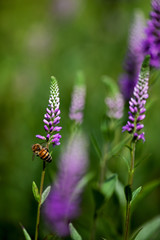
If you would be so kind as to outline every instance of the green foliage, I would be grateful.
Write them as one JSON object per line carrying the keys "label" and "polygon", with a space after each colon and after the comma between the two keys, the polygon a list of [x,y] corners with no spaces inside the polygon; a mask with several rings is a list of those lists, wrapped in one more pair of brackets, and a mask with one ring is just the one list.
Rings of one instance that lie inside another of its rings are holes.
{"label": "green foliage", "polygon": [[86,185],[90,182],[94,175],[92,174],[94,173],[89,173],[85,175],[79,182],[76,187],[74,194],[77,195],[77,193],[80,193],[78,192],[82,190],[80,189],[84,189]]}
{"label": "green foliage", "polygon": [[136,190],[132,192],[132,198],[131,203],[133,203],[133,202],[141,191],[142,187],[141,185],[140,187],[136,189]]}
{"label": "green foliage", "polygon": [[28,233],[26,229],[25,230],[24,226],[21,225],[21,227],[22,229],[26,240],[31,240],[31,238]]}
{"label": "green foliage", "polygon": [[73,240],[82,240],[81,236],[79,234],[72,224],[71,222],[69,225],[71,237]]}
{"label": "green foliage", "polygon": [[50,192],[51,188],[51,186],[49,186],[43,191],[41,201],[41,205],[42,205],[48,196]]}
{"label": "green foliage", "polygon": [[113,79],[108,76],[103,76],[102,80],[105,85],[107,92],[107,96],[111,95],[112,96],[113,96],[119,91],[118,88],[117,84],[115,83]]}
{"label": "green foliage", "polygon": [[[134,239],[135,240],[143,240],[154,239],[152,238],[155,232],[158,231],[159,231],[160,227],[160,216],[157,216],[157,217],[151,220],[142,226],[141,229]],[[157,240],[160,238],[158,236]]]}
{"label": "green foliage", "polygon": [[[1,129],[1,139],[0,188],[3,193],[0,199],[0,239],[21,239],[16,223],[23,219],[32,236],[36,218],[36,211],[37,205],[34,199],[39,202],[39,193],[38,188],[34,182],[32,186],[34,198],[30,189],[33,178],[38,185],[41,168],[41,162],[39,158],[32,162],[32,156],[31,145],[37,141],[34,135],[41,134],[38,130],[42,129],[42,120],[48,98],[49,77],[53,74],[59,81],[61,104],[62,142],[60,147],[53,150],[53,161],[48,168],[45,180],[46,187],[51,184],[57,172],[58,161],[60,153],[64,146],[64,141],[68,139],[68,115],[74,80],[78,69],[83,69],[83,76],[79,74],[80,83],[84,76],[87,87],[87,93],[86,106],[84,114],[84,121],[82,127],[89,136],[94,132],[90,146],[90,165],[89,172],[94,172],[94,176],[89,179],[88,175],[79,183],[87,187],[87,200],[83,201],[82,195],[81,215],[78,219],[78,230],[84,239],[89,239],[90,229],[87,224],[92,222],[93,213],[93,202],[91,186],[99,177],[99,164],[105,154],[102,144],[102,133],[100,129],[101,121],[106,112],[104,98],[109,95],[109,89],[117,90],[119,78],[123,70],[123,62],[126,53],[129,34],[129,29],[135,9],[140,8],[148,18],[151,0],[141,1],[108,1],[91,1],[87,0],[75,1],[79,5],[77,10],[72,6],[67,13],[56,6],[62,0],[48,1],[14,0],[16,1],[0,1],[0,30],[1,36],[0,43],[0,65],[1,79],[0,83]],[[160,83],[159,79],[160,71],[152,69],[150,81],[151,86],[147,106],[145,125],[146,143],[136,145],[136,163],[142,161],[144,151],[148,159],[138,166],[138,173],[134,181],[134,186],[139,186],[143,183],[151,182],[142,187],[140,192],[137,188],[132,194],[132,204],[131,211],[133,211],[145,201],[146,208],[136,212],[136,218],[145,221],[152,218],[155,213],[160,211],[159,200],[159,188],[160,184],[159,175],[160,164],[159,157],[159,140],[160,132],[159,121]],[[122,239],[122,234],[125,198],[124,189],[126,182],[126,166],[117,156],[122,155],[121,151],[130,140],[128,134],[121,134],[121,128],[127,117],[128,103],[126,103],[124,117],[120,123],[112,128],[112,133],[119,134],[117,138],[108,141],[108,135],[105,136],[109,144],[109,153],[107,150],[107,175],[109,170],[117,174],[119,180],[112,179],[107,185],[112,183],[111,190],[105,192],[113,197],[106,200],[106,195],[98,189],[94,189],[94,200],[97,211],[103,208],[104,210],[98,221],[99,239]],[[151,201],[146,197],[153,192]],[[106,78],[101,81],[103,75],[111,76]],[[132,227],[137,228],[137,220]],[[66,4],[72,1],[65,0]],[[126,159],[126,153],[122,158]],[[39,240],[43,239],[40,234]],[[92,211],[88,214],[88,209]],[[119,210],[119,215],[116,215]]]}
{"label": "green foliage", "polygon": [[132,205],[133,210],[134,209],[140,204],[142,204],[142,201],[154,190],[158,187],[160,186],[160,179],[147,183],[145,186],[144,185],[142,189],[134,201]]}
{"label": "green foliage", "polygon": [[32,185],[32,190],[34,197],[37,202],[39,202],[40,198],[40,196],[38,188],[35,182],[33,180]]}
{"label": "green foliage", "polygon": [[127,137],[122,140],[111,149],[108,154],[108,158],[109,160],[112,156],[117,154],[124,146],[131,138],[131,136],[127,135]]}
{"label": "green foliage", "polygon": [[101,189],[103,193],[106,197],[107,199],[111,197],[115,189],[117,182],[117,174],[114,174],[106,180],[105,183],[102,184]]}
{"label": "green foliage", "polygon": [[96,213],[103,205],[105,201],[105,197],[103,193],[97,188],[96,187],[92,189],[93,193],[94,200],[95,206],[95,215]]}
{"label": "green foliage", "polygon": [[100,161],[102,157],[102,153],[98,143],[95,136],[92,134],[90,138],[91,138],[91,141],[93,145],[97,155]]}

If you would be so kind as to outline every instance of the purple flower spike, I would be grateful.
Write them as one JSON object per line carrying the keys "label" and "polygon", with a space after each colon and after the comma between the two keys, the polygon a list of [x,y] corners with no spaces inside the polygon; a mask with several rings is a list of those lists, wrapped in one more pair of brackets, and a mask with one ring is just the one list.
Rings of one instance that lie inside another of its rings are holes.
{"label": "purple flower spike", "polygon": [[160,0],[152,0],[152,7],[153,11],[150,14],[150,19],[148,22],[145,33],[146,33],[146,37],[143,42],[143,51],[145,55],[148,54],[151,56],[150,63],[151,66],[156,68],[160,68]]}
{"label": "purple flower spike", "polygon": [[[130,108],[129,116],[129,120],[126,125],[122,127],[122,132],[127,131],[133,134],[133,140],[136,141],[141,139],[144,141],[145,141],[144,132],[140,133],[144,126],[141,122],[145,118],[145,114],[144,113],[146,109],[145,108],[146,99],[148,96],[148,91],[149,71],[149,56],[146,56],[146,57],[142,65],[142,66],[138,81],[135,87],[134,88],[133,94],[133,98],[130,99],[129,104],[129,110]],[[136,111],[131,111],[134,110],[136,107]],[[140,92],[139,90],[140,88]]]}
{"label": "purple flower spike", "polygon": [[[62,127],[56,125],[59,123],[60,117],[59,115],[60,113],[59,107],[60,103],[59,94],[59,90],[58,86],[57,81],[54,77],[51,77],[50,95],[49,99],[49,103],[47,108],[46,109],[46,113],[44,116],[43,122],[45,123],[44,128],[46,132],[46,136],[36,135],[37,138],[47,141],[48,144],[53,143],[53,146],[61,144],[59,143],[61,137],[59,133],[56,133],[60,131]],[[53,136],[56,136],[56,139],[54,139],[55,137]]]}
{"label": "purple flower spike", "polygon": [[79,184],[86,171],[88,164],[88,159],[86,145],[86,140],[83,135],[78,134],[68,145],[66,149],[61,158],[58,175],[44,206],[44,212],[47,222],[51,226],[52,230],[56,232],[58,236],[63,237],[69,235],[69,222],[76,218],[80,213],[80,205],[82,189]]}
{"label": "purple flower spike", "polygon": [[84,83],[84,77],[82,73],[83,72],[78,72],[78,73],[75,86],[74,87],[72,95],[72,99],[71,103],[69,116],[71,120],[75,120],[75,122],[81,124],[83,120],[83,111],[85,103],[86,89],[86,87]]}
{"label": "purple flower spike", "polygon": [[142,13],[140,12],[136,12],[134,20],[132,26],[131,25],[129,44],[128,49],[128,53],[127,53],[124,65],[124,72],[120,77],[119,81],[121,92],[125,100],[129,100],[133,92],[134,87],[136,84],[138,80],[138,76],[140,69],[144,56],[142,49],[142,43],[144,28],[144,17]]}

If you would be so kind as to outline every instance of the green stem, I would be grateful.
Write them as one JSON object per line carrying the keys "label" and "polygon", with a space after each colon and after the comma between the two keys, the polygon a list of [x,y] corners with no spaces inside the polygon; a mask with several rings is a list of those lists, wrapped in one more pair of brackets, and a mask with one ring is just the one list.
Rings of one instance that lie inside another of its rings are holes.
{"label": "green stem", "polygon": [[[135,142],[131,142],[131,162],[128,178],[128,186],[129,184],[132,189],[133,182],[134,170],[135,154],[135,144],[136,146]],[[125,227],[124,240],[128,240],[129,233],[130,217],[130,213],[131,203],[128,201],[127,200],[126,211]]]}
{"label": "green stem", "polygon": [[35,236],[35,240],[38,240],[39,224],[40,220],[40,214],[41,200],[42,196],[43,188],[45,173],[45,169],[46,165],[45,161],[43,161],[43,168],[41,177],[40,188],[40,197],[37,210],[37,218],[36,223]]}
{"label": "green stem", "polygon": [[107,154],[105,154],[101,162],[100,175],[99,184],[99,186],[100,188],[103,183],[105,179],[106,171],[107,156]]}
{"label": "green stem", "polygon": [[92,227],[91,232],[90,240],[95,240],[96,226],[97,216],[94,216]]}

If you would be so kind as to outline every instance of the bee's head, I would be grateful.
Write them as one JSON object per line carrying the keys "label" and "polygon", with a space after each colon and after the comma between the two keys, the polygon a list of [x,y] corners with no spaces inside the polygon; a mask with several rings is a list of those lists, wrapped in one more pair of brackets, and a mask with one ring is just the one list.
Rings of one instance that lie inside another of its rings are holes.
{"label": "bee's head", "polygon": [[41,145],[37,143],[37,144],[32,145],[32,151],[34,152],[39,151],[43,148],[42,147]]}

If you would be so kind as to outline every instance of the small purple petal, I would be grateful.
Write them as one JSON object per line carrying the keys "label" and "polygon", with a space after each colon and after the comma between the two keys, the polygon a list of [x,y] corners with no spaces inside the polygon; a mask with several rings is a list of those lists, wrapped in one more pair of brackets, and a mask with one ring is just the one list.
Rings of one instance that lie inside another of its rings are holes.
{"label": "small purple petal", "polygon": [[49,127],[53,126],[52,125],[52,121],[49,122]]}
{"label": "small purple petal", "polygon": [[129,120],[133,122],[135,121],[135,118],[133,116],[129,116]]}
{"label": "small purple petal", "polygon": [[44,140],[46,140],[46,137],[45,137],[41,135],[36,135],[37,138]]}
{"label": "small purple petal", "polygon": [[129,107],[130,110],[133,114],[134,112],[134,108],[130,106]]}
{"label": "small purple petal", "polygon": [[51,116],[47,113],[43,116],[48,120],[50,120]]}
{"label": "small purple petal", "polygon": [[62,127],[56,126],[54,129],[54,131],[59,131],[63,128]]}
{"label": "small purple petal", "polygon": [[44,127],[45,131],[47,131],[48,133],[49,129],[45,124]]}
{"label": "small purple petal", "polygon": [[52,132],[54,128],[53,126],[50,128],[50,132]]}
{"label": "small purple petal", "polygon": [[147,110],[145,108],[141,108],[140,113],[141,114],[142,114]]}
{"label": "small purple petal", "polygon": [[51,115],[51,109],[50,111],[47,107],[46,110],[49,115],[50,113]]}
{"label": "small purple petal", "polygon": [[141,115],[139,115],[137,119],[137,121],[141,121],[145,118],[145,114]]}
{"label": "small purple petal", "polygon": [[143,140],[143,143],[145,141],[144,132],[142,133],[138,136],[138,140],[141,139]]}
{"label": "small purple petal", "polygon": [[54,112],[57,113],[59,110],[59,108],[56,108]]}
{"label": "small purple petal", "polygon": [[43,122],[48,125],[49,125],[49,122],[45,119],[43,119]]}
{"label": "small purple petal", "polygon": [[50,134],[47,134],[46,138],[49,139],[50,138]]}
{"label": "small purple petal", "polygon": [[61,118],[58,116],[54,119],[53,124],[57,124],[57,121],[58,123]]}
{"label": "small purple petal", "polygon": [[136,129],[137,131],[141,130],[144,126],[143,124],[137,124]]}

